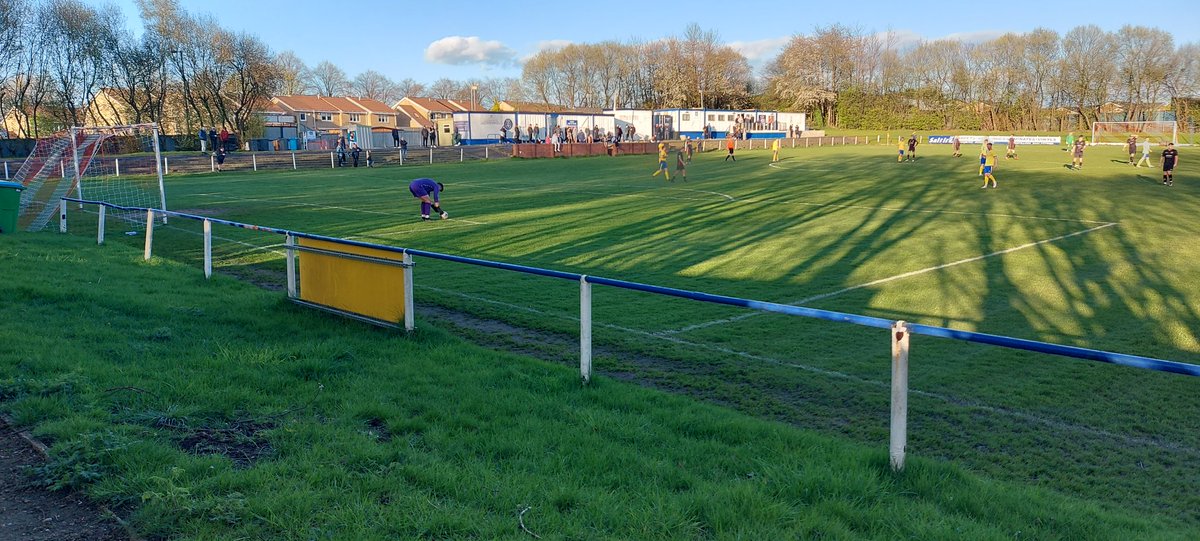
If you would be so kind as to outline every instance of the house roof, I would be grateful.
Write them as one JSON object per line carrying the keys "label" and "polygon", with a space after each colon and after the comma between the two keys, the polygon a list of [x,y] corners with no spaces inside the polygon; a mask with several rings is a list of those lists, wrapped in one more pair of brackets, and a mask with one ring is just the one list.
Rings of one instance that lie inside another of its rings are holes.
{"label": "house roof", "polygon": [[301,95],[280,95],[272,97],[272,101],[276,102],[293,111],[309,111],[336,112],[340,110],[319,96]]}
{"label": "house roof", "polygon": [[398,109],[409,118],[416,123],[424,127],[430,128],[434,126],[433,122],[424,116],[411,105],[404,104],[402,105],[398,105]]}
{"label": "house roof", "polygon": [[349,98],[349,100],[355,103],[362,109],[371,113],[384,114],[394,114],[395,110],[384,103],[374,99],[368,98]]}
{"label": "house roof", "polygon": [[468,110],[469,109],[453,100],[424,97],[406,97],[404,99],[421,108],[431,112],[447,112],[449,113]]}

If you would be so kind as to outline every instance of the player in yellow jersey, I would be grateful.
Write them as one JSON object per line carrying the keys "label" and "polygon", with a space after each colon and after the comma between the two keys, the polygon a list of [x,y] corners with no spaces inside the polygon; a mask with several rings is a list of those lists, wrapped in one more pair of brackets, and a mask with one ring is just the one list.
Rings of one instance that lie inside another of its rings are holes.
{"label": "player in yellow jersey", "polygon": [[906,142],[902,136],[898,136],[898,160],[897,158],[898,163],[903,161],[906,147]]}
{"label": "player in yellow jersey", "polygon": [[658,169],[651,175],[656,177],[659,173],[663,173],[667,181],[671,181],[670,174],[668,168],[668,152],[665,143],[659,143],[658,148]]}
{"label": "player in yellow jersey", "polygon": [[979,171],[979,175],[984,175],[985,162],[984,155],[991,150],[991,144],[988,138],[985,136],[981,145],[980,164]]}
{"label": "player in yellow jersey", "polygon": [[983,163],[983,170],[984,182],[982,188],[987,188],[989,180],[990,180],[992,188],[996,188],[997,184],[992,172],[996,162],[996,156],[992,149],[992,145],[989,141],[986,145],[985,151],[981,153],[981,160]]}
{"label": "player in yellow jersey", "polygon": [[771,146],[772,152],[772,163],[779,162],[780,143],[780,139],[774,139]]}

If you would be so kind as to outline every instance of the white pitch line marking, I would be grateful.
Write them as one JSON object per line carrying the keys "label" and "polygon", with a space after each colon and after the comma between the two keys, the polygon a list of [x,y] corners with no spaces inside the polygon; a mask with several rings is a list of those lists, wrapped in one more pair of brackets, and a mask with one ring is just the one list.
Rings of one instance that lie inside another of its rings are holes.
{"label": "white pitch line marking", "polygon": [[[1126,444],[1154,447],[1195,455],[1200,454],[1200,450],[1185,445],[1153,438],[1139,438],[1116,433],[1014,410],[992,406],[943,394],[910,388],[910,393],[954,405],[999,415],[1012,417],[1059,429],[1120,441]],[[593,322],[593,325],[683,345],[789,368],[793,368],[878,388],[890,388],[891,382],[869,379],[837,371],[773,358],[709,344],[693,342],[679,338],[607,324]],[[442,295],[456,296],[477,302],[496,305],[537,315],[579,322],[578,317],[555,312],[548,312],[529,307],[415,283],[414,288],[429,290]]]}
{"label": "white pitch line marking", "polygon": [[[804,298],[796,301],[784,303],[799,306],[845,293],[918,275],[1014,252],[1039,245],[1053,242],[1076,236],[1085,234],[1116,225],[1118,223],[1106,223],[1099,226],[1058,236],[1053,238],[1032,242],[983,255],[976,256],[952,262],[887,277],[825,293]],[[728,318],[700,323],[672,330],[659,331],[659,334],[667,335],[676,334],[723,324],[732,323],[768,313],[755,311]]]}

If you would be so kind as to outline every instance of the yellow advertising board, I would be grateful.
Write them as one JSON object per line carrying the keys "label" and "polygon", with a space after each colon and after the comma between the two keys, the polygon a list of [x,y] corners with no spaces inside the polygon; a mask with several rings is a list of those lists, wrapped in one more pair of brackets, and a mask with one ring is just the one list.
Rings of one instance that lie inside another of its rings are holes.
{"label": "yellow advertising board", "polygon": [[404,268],[398,265],[403,259],[402,253],[302,237],[298,239],[300,247],[357,256],[396,261],[396,265],[299,249],[299,299],[303,301],[393,324],[399,324],[404,319]]}

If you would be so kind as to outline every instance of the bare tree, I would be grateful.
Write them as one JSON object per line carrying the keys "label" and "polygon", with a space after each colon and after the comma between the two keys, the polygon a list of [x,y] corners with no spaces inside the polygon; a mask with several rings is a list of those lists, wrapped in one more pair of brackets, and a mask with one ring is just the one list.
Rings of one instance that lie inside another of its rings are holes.
{"label": "bare tree", "polygon": [[291,51],[284,51],[275,56],[275,65],[280,77],[280,93],[284,95],[300,95],[309,93],[312,89],[309,85],[311,77],[304,62]]}
{"label": "bare tree", "polygon": [[350,83],[344,71],[331,62],[327,61],[322,61],[310,70],[310,83],[317,93],[324,96],[339,96],[348,94],[350,91]]}
{"label": "bare tree", "polygon": [[373,70],[367,70],[354,78],[350,85],[352,93],[357,96],[376,100],[387,103],[393,103],[404,96],[397,96],[396,84],[383,74]]}
{"label": "bare tree", "polygon": [[440,78],[429,87],[429,93],[431,97],[442,99],[452,99],[459,91],[461,87],[461,83],[448,78]]}
{"label": "bare tree", "polygon": [[1093,24],[1074,28],[1064,36],[1063,51],[1064,55],[1060,70],[1061,76],[1059,83],[1060,90],[1079,115],[1083,127],[1098,119],[1101,108],[1108,101],[1116,71],[1113,63],[1116,52],[1113,36]]}
{"label": "bare tree", "polygon": [[116,29],[121,25],[119,13],[111,5],[105,8],[96,9],[77,0],[49,0],[39,8],[39,16],[41,33],[38,46],[43,47],[49,68],[48,72],[54,83],[53,88],[60,121],[67,125],[81,125],[85,104],[93,99],[110,59],[110,44],[115,42]]}
{"label": "bare tree", "polygon": [[411,78],[406,78],[396,83],[395,88],[395,92],[398,97],[397,100],[404,97],[415,96],[419,96],[425,93],[425,87]]}

